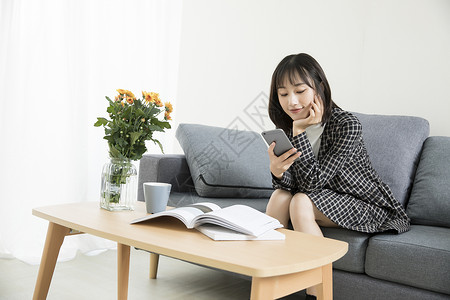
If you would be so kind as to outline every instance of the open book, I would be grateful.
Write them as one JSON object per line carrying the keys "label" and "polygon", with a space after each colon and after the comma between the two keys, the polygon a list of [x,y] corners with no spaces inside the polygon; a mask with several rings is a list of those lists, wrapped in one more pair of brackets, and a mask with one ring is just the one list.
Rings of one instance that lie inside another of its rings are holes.
{"label": "open book", "polygon": [[203,202],[184,207],[175,208],[170,210],[148,215],[131,221],[131,225],[137,223],[163,216],[169,216],[174,217],[182,221],[187,228],[195,228],[211,238],[217,240],[283,240],[285,235],[274,230],[283,227],[279,221],[253,208],[243,205],[237,205],[221,208],[214,203]]}

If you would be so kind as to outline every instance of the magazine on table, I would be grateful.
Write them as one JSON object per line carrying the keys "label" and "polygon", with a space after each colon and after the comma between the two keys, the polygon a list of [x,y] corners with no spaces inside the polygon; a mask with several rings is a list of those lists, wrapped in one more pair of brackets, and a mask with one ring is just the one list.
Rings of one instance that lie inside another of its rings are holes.
{"label": "magazine on table", "polygon": [[217,240],[284,240],[284,234],[275,230],[284,226],[278,220],[246,205],[234,205],[222,208],[215,204],[206,202],[202,202],[183,207],[176,208],[154,214],[150,214],[132,221],[131,224],[134,224],[164,216],[169,216],[174,217],[182,221],[188,229],[195,228],[212,239]]}

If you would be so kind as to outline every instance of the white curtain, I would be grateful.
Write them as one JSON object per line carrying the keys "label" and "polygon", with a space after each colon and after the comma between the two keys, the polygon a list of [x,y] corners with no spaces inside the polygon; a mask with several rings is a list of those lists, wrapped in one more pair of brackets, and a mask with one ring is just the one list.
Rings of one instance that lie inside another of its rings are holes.
{"label": "white curtain", "polygon": [[[49,222],[31,215],[32,208],[47,205],[72,202],[99,201],[101,166],[108,160],[107,145],[103,138],[104,130],[93,126],[97,117],[107,117],[105,96],[115,97],[117,88],[128,89],[140,96],[142,90],[159,92],[162,100],[173,102],[175,111],[172,117],[176,118],[176,95],[181,19],[181,0],[125,0],[121,1],[99,0],[0,0],[0,224],[0,257],[14,257],[33,264],[39,263]],[[111,242],[86,235],[78,235],[66,239],[61,249],[60,260],[72,259],[79,250],[86,253],[117,246]],[[169,131],[159,137],[167,152],[171,152],[173,132]],[[159,153],[158,148],[150,145],[149,152]]]}

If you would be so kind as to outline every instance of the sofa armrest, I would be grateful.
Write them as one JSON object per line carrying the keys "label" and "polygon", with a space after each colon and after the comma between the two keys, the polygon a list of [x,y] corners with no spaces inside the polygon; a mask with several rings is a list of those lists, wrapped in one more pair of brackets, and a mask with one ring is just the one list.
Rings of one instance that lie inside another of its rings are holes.
{"label": "sofa armrest", "polygon": [[143,182],[163,182],[172,184],[172,188],[171,191],[176,192],[190,192],[194,190],[194,186],[186,159],[184,154],[171,154],[167,155],[159,154],[147,154],[142,157],[139,163],[138,190],[138,201],[144,201],[143,186]]}

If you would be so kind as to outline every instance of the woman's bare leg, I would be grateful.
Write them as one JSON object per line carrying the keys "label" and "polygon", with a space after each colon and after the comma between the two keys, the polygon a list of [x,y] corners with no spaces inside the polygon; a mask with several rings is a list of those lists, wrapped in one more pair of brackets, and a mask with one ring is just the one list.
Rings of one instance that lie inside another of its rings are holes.
{"label": "woman's bare leg", "polygon": [[[312,202],[310,198],[306,194],[298,193],[295,194],[290,202],[290,207],[289,209],[291,221],[293,225],[294,230],[310,234],[323,237],[323,235],[319,225],[326,227],[339,227],[330,220],[318,210]],[[311,287],[307,289],[307,294],[313,295],[317,295],[316,287]]]}
{"label": "woman's bare leg", "polygon": [[319,211],[315,205],[313,203],[313,207],[315,218],[315,219],[318,225],[322,227],[339,227],[339,225],[338,225],[326,217],[323,213]]}
{"label": "woman's bare leg", "polygon": [[289,211],[290,203],[293,196],[289,191],[278,189],[273,192],[269,201],[266,208],[266,214],[280,221],[281,224],[286,228],[287,228],[290,216]]}
{"label": "woman's bare leg", "polygon": [[316,221],[313,203],[307,195],[302,193],[296,193],[293,197],[290,203],[290,207],[289,208],[291,221],[294,228],[294,230],[314,235],[323,237],[322,233],[319,226]]}

